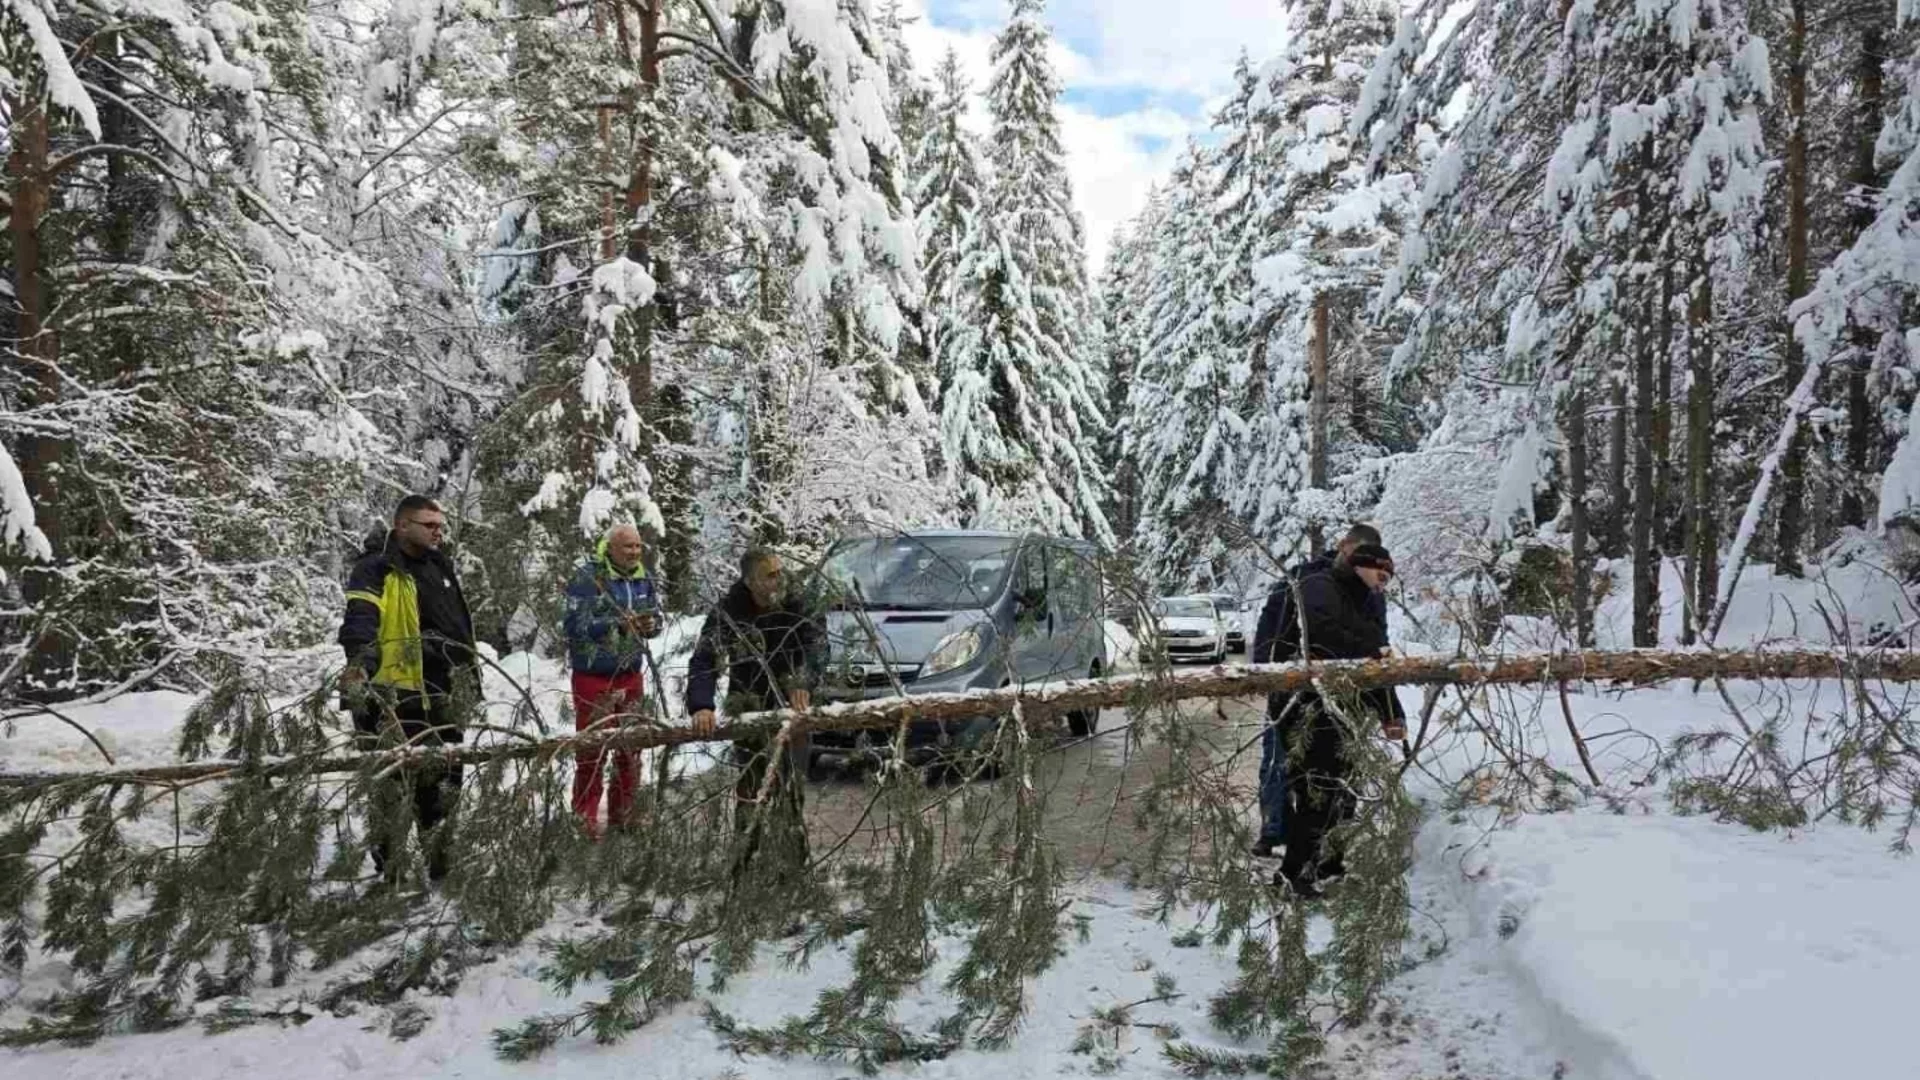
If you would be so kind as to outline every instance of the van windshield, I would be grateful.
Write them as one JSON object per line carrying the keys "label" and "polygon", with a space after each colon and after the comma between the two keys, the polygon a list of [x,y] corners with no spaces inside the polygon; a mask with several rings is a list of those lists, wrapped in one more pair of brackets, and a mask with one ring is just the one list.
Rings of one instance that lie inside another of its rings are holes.
{"label": "van windshield", "polygon": [[1009,537],[926,537],[900,536],[849,541],[836,548],[824,563],[824,572],[842,595],[842,602],[898,610],[947,610],[984,607],[1002,593],[1020,541]]}

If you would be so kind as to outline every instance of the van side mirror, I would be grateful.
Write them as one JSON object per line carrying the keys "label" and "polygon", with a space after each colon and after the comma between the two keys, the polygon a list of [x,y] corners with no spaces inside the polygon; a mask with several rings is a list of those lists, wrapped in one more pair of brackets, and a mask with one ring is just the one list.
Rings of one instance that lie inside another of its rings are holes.
{"label": "van side mirror", "polygon": [[1044,611],[1047,605],[1047,593],[1044,585],[1022,589],[1015,599],[1020,613],[1038,613]]}

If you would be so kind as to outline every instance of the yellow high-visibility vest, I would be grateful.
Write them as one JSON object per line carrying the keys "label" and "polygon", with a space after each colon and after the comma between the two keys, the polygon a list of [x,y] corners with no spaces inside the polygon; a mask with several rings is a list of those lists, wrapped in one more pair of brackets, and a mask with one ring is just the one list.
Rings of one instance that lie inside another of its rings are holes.
{"label": "yellow high-visibility vest", "polygon": [[425,688],[422,634],[416,583],[410,575],[390,568],[387,572],[381,594],[357,590],[347,592],[347,600],[362,600],[372,604],[380,614],[380,624],[377,639],[380,663],[371,681],[378,685],[423,692]]}

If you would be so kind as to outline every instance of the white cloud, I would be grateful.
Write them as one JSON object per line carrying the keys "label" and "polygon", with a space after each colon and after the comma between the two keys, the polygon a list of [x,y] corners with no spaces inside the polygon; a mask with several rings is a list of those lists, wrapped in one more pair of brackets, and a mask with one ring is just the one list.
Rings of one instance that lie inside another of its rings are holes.
{"label": "white cloud", "polygon": [[[1188,137],[1207,131],[1212,113],[1231,86],[1235,60],[1243,49],[1258,61],[1276,52],[1284,41],[1286,12],[1278,0],[1186,0],[1174,6],[1162,0],[1051,0],[1046,17],[1055,30],[1053,60],[1066,88],[1138,93],[1143,99],[1170,94],[1201,103],[1184,113],[1158,103],[1104,117],[1081,105],[1061,104],[1060,119],[1075,199],[1087,225],[1090,266],[1099,270],[1115,229],[1139,212],[1153,183],[1168,173]],[[904,33],[919,69],[929,74],[948,47],[954,48],[977,93],[983,90],[990,74],[990,45],[1010,6],[1003,0],[938,0],[939,21],[927,17],[928,0],[904,0],[902,15],[913,20]],[[984,101],[973,112],[982,132],[987,128]]]}
{"label": "white cloud", "polygon": [[1059,34],[1075,42],[1096,41],[1094,61],[1075,85],[1139,86],[1211,97],[1228,86],[1235,61],[1242,49],[1257,59],[1276,53],[1283,42],[1287,14],[1279,0],[1186,0],[1174,5],[1161,0],[1051,0],[1047,15]]}
{"label": "white cloud", "polygon": [[[1142,209],[1152,183],[1168,174],[1193,127],[1189,119],[1166,110],[1141,110],[1105,118],[1065,105],[1060,110],[1061,126],[1076,203],[1086,223],[1089,265],[1096,271],[1103,265],[1113,232]],[[1156,137],[1165,140],[1150,151],[1140,137]]]}

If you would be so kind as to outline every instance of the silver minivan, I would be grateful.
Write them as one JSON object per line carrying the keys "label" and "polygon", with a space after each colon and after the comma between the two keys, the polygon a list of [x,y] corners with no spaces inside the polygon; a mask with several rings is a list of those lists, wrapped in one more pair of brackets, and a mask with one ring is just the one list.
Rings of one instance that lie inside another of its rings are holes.
{"label": "silver minivan", "polygon": [[[949,693],[1099,676],[1109,669],[1097,548],[1083,541],[987,531],[918,531],[843,540],[827,551],[820,574],[830,595],[827,669],[817,698],[824,702],[871,699],[902,694]],[[998,725],[992,717],[961,721],[915,721],[908,732],[908,750],[918,759],[979,750]],[[815,756],[868,757],[884,754],[891,732],[814,732],[811,749]],[[1098,709],[1067,714],[1071,733],[1085,737],[1097,729]]]}

